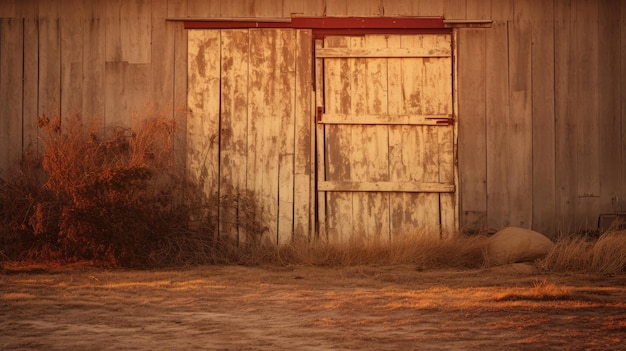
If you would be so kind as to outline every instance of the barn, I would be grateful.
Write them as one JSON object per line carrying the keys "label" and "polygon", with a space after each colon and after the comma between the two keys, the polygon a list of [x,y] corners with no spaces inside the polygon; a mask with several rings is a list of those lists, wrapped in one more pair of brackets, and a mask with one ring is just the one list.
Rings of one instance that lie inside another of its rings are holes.
{"label": "barn", "polygon": [[333,241],[384,239],[415,233],[440,236],[520,225],[554,236],[561,232],[596,230],[599,215],[626,212],[626,3],[618,0],[335,0],[0,0],[0,172],[8,172],[27,150],[41,148],[36,120],[42,115],[68,117],[77,113],[85,120],[105,126],[134,126],[148,104],[176,121],[179,128],[176,137],[177,165],[196,177],[208,195],[248,191],[257,195],[266,216],[268,236],[275,243],[289,242],[295,237],[318,237]]}

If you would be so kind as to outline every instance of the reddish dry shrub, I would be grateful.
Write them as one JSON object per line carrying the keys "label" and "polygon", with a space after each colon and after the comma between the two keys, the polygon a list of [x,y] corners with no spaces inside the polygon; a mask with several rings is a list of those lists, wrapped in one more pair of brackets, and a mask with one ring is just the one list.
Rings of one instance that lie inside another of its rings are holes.
{"label": "reddish dry shrub", "polygon": [[[205,206],[209,203],[200,196],[201,192],[183,188],[193,186],[184,180],[180,171],[172,168],[173,152],[172,141],[174,129],[173,120],[165,118],[150,118],[136,130],[116,128],[100,133],[93,128],[87,128],[77,116],[61,123],[59,119],[51,120],[44,116],[38,121],[43,135],[44,151],[39,163],[42,177],[24,172],[0,184],[0,219],[7,231],[1,233],[0,250],[7,259],[60,260],[66,262],[89,261],[126,266],[146,266],[164,262],[155,254],[163,243],[171,243],[174,235],[188,234],[189,219],[196,210],[193,206]],[[184,194],[193,194],[197,200],[189,201]],[[212,219],[204,215],[199,221],[206,221]],[[180,251],[168,259],[181,256]],[[215,226],[203,224],[202,229]]]}

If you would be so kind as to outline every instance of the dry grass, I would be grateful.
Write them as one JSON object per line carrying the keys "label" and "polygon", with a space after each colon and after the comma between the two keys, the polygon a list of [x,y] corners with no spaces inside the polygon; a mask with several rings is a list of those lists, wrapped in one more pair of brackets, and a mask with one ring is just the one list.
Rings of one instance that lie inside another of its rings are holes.
{"label": "dry grass", "polygon": [[572,300],[581,298],[571,287],[556,284],[545,279],[538,281],[534,282],[530,288],[514,289],[507,289],[503,292],[497,294],[494,298],[495,301],[515,301],[519,300],[542,301],[565,300]]}
{"label": "dry grass", "polygon": [[330,243],[321,240],[310,243],[303,240],[297,240],[290,244],[284,245],[272,250],[262,249],[265,256],[260,258],[259,262],[286,264],[298,264],[320,266],[347,266],[367,264],[381,265],[414,264],[420,269],[440,268],[444,267],[467,268],[476,268],[481,266],[483,261],[482,252],[486,237],[460,235],[442,239],[437,236],[418,233],[419,234],[394,239],[390,241],[381,241],[367,242],[354,240],[343,243]]}
{"label": "dry grass", "polygon": [[591,239],[586,237],[574,236],[561,237],[556,241],[556,245],[546,258],[541,261],[541,265],[550,271],[563,272],[589,272],[605,274],[614,274],[626,271],[626,231],[613,231],[602,234],[598,239]]}

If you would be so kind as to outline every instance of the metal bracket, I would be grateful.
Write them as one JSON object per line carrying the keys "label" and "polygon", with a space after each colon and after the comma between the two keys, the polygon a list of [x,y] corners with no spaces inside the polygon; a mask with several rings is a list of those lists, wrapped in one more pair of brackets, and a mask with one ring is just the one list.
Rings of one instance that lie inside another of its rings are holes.
{"label": "metal bracket", "polygon": [[322,121],[322,118],[324,110],[323,107],[319,106],[317,108],[317,121],[318,123]]}
{"label": "metal bracket", "polygon": [[455,117],[452,115],[448,115],[448,117],[447,118],[437,117],[426,117],[426,119],[433,120],[435,121],[436,125],[449,126],[454,125],[455,121]]}

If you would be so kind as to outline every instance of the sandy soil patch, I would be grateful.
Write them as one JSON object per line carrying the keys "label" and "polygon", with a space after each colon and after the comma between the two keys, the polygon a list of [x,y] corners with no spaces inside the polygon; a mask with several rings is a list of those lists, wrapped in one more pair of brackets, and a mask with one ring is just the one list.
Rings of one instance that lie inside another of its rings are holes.
{"label": "sandy soil patch", "polygon": [[278,267],[209,266],[183,270],[140,271],[81,268],[58,270],[4,271],[0,276],[0,349],[5,350],[158,350],[433,350],[618,350],[626,347],[626,275],[604,276],[573,274],[544,274],[525,264],[479,270],[455,270],[421,271],[412,266],[398,266],[314,267],[296,266]]}

